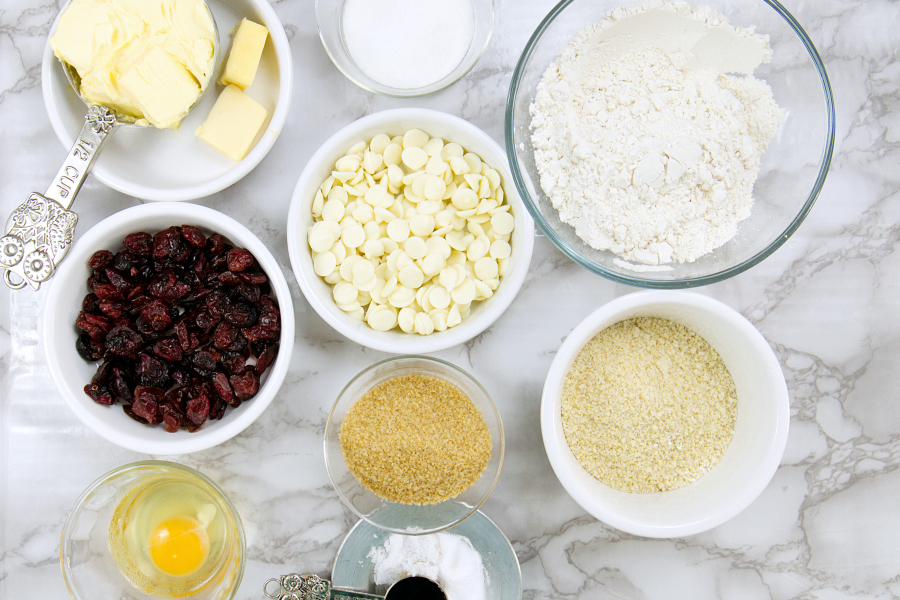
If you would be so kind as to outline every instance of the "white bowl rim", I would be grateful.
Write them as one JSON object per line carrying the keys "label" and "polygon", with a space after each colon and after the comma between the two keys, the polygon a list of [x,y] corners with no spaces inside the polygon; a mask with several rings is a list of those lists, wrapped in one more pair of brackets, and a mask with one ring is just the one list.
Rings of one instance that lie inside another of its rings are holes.
{"label": "white bowl rim", "polygon": [[[77,268],[76,264],[80,259],[86,261],[95,251],[105,248],[112,233],[132,224],[138,225],[143,218],[163,216],[171,217],[173,225],[192,221],[229,238],[231,242],[246,247],[255,257],[265,272],[278,303],[281,317],[281,333],[278,355],[257,395],[250,401],[243,404],[247,408],[237,417],[230,419],[227,412],[214,430],[203,428],[193,433],[182,431],[170,433],[158,426],[161,437],[154,441],[136,440],[93,414],[89,407],[93,401],[83,394],[84,399],[74,397],[59,367],[57,336],[52,327],[53,319],[42,318],[42,327],[45,355],[52,380],[66,404],[83,424],[105,439],[121,447],[137,452],[154,455],[186,454],[210,448],[236,436],[253,423],[274,399],[287,373],[293,350],[295,327],[293,306],[287,282],[274,257],[257,237],[245,227],[230,217],[210,208],[190,203],[162,202],[134,206],[115,213],[98,223],[82,235],[59,270],[65,271]],[[73,294],[51,279],[52,284],[44,306],[48,309],[70,300],[64,296]],[[261,393],[267,388],[272,389],[270,394]],[[80,302],[80,296],[72,301]]]}
{"label": "white bowl rim", "polygon": [[[369,114],[343,127],[329,138],[308,161],[295,186],[289,210],[287,228],[287,242],[292,269],[302,292],[312,307],[330,326],[349,339],[369,348],[395,354],[426,354],[442,350],[467,342],[487,329],[503,314],[518,294],[529,270],[534,245],[534,221],[513,186],[505,151],[491,136],[465,119],[437,110],[417,108],[396,108]],[[352,133],[383,123],[389,123],[399,119],[420,123],[425,130],[428,122],[436,123],[464,131],[466,135],[477,138],[497,154],[500,164],[491,164],[504,178],[507,201],[513,206],[517,229],[523,227],[523,243],[514,244],[514,255],[520,253],[513,271],[501,280],[501,288],[508,290],[506,298],[490,298],[479,316],[468,318],[455,327],[426,336],[403,334],[406,338],[401,341],[386,339],[383,332],[352,327],[335,317],[339,311],[331,298],[324,299],[314,292],[311,282],[322,279],[313,273],[304,235],[297,234],[301,208],[305,205],[304,190],[311,185],[312,173],[318,165],[339,157],[346,149],[345,139]]]}
{"label": "white bowl rim", "polygon": [[570,332],[551,364],[542,392],[540,420],[544,445],[552,468],[563,487],[581,507],[596,518],[624,532],[650,538],[673,538],[699,534],[724,523],[742,511],[754,501],[768,485],[778,468],[787,443],[790,417],[790,401],[786,383],[783,377],[778,385],[778,395],[775,399],[776,423],[775,434],[756,477],[749,481],[740,494],[736,494],[715,513],[693,522],[669,526],[649,525],[625,517],[607,508],[582,489],[573,472],[563,459],[563,452],[570,451],[564,436],[559,436],[555,425],[562,419],[559,411],[560,399],[555,397],[552,390],[558,389],[565,377],[567,367],[598,330],[598,326],[612,317],[634,308],[667,305],[677,305],[700,309],[727,319],[743,332],[762,358],[774,372],[782,373],[780,363],[763,335],[740,313],[714,298],[695,292],[667,290],[645,290],[624,295],[605,304],[589,315]]}
{"label": "white bowl rim", "polygon": [[[263,0],[248,0],[263,16],[278,59],[279,79],[278,98],[269,125],[257,144],[243,159],[222,175],[204,183],[175,189],[160,189],[138,184],[118,175],[94,167],[90,174],[109,187],[124,194],[141,199],[153,201],[187,201],[206,197],[227,188],[240,180],[254,169],[270,151],[283,129],[288,115],[293,93],[293,62],[290,46],[283,25],[271,5]],[[48,34],[43,53],[41,68],[41,83],[44,105],[52,127],[61,144],[68,150],[73,145],[77,132],[73,135],[66,127],[56,106],[60,100],[52,94],[51,78],[53,69],[61,68],[53,52]],[[61,9],[50,28],[50,35],[54,32],[63,9]],[[210,81],[210,85],[215,85],[215,81]]]}

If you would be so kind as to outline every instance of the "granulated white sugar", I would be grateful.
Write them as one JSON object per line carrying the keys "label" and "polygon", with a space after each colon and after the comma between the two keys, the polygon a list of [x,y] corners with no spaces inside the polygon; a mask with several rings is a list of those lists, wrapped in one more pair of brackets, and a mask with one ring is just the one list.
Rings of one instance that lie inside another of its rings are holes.
{"label": "granulated white sugar", "polygon": [[381,84],[400,89],[412,89],[427,86],[440,80],[452,72],[461,62],[468,50],[475,32],[475,12],[471,0],[346,0],[342,15],[342,28],[344,41],[351,57],[362,72]]}

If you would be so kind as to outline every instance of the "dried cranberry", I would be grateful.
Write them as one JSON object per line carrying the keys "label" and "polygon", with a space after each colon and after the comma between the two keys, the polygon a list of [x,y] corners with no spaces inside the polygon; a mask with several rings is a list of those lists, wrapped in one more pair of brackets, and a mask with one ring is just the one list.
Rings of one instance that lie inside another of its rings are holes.
{"label": "dried cranberry", "polygon": [[226,352],[221,361],[229,373],[233,375],[242,374],[247,368],[247,358],[240,353]]}
{"label": "dried cranberry", "polygon": [[210,401],[209,420],[217,420],[221,419],[224,415],[226,408],[226,402],[219,398],[214,397]]}
{"label": "dried cranberry", "polygon": [[141,335],[127,326],[114,327],[106,336],[105,343],[107,350],[117,355],[133,358],[137,358],[137,352],[141,345]]}
{"label": "dried cranberry", "polygon": [[182,238],[180,233],[174,226],[159,232],[153,236],[153,245],[152,256],[156,259],[178,256],[183,250]]}
{"label": "dried cranberry", "polygon": [[80,356],[87,361],[92,362],[100,359],[103,355],[103,345],[96,342],[86,333],[80,335],[76,342],[76,349]]}
{"label": "dried cranberry", "polygon": [[186,417],[196,425],[202,425],[207,419],[209,415],[210,403],[209,397],[204,391],[197,397],[189,399],[186,406]]}
{"label": "dried cranberry", "polygon": [[[163,421],[166,431],[172,433],[177,432],[183,423],[185,418],[183,414],[177,413],[169,410],[163,410]],[[165,409],[166,406],[162,407]]]}
{"label": "dried cranberry", "polygon": [[259,387],[259,379],[253,371],[247,370],[241,375],[232,375],[229,380],[236,397],[242,399],[246,399],[255,395]]}
{"label": "dried cranberry", "polygon": [[168,363],[145,353],[140,353],[138,366],[136,372],[140,384],[144,386],[155,387],[165,387],[170,379],[170,367]]}
{"label": "dried cranberry", "polygon": [[183,350],[177,338],[171,337],[156,341],[153,347],[153,352],[162,359],[172,362],[179,362],[183,356]]}
{"label": "dried cranberry", "polygon": [[249,351],[247,339],[241,335],[235,339],[233,343],[228,346],[227,350],[230,352],[235,352],[240,353],[245,356],[249,355]]}
{"label": "dried cranberry", "polygon": [[109,392],[106,388],[93,384],[89,384],[84,387],[85,393],[97,403],[105,405],[113,405],[114,400]]}
{"label": "dried cranberry", "polygon": [[117,400],[123,401],[133,396],[132,395],[132,390],[127,376],[123,369],[113,368],[111,376],[109,380],[109,386],[110,390]]}
{"label": "dried cranberry", "polygon": [[123,296],[112,284],[106,283],[101,284],[94,284],[92,288],[95,294],[101,299],[119,299]]}
{"label": "dried cranberry", "polygon": [[199,346],[199,341],[197,337],[193,332],[189,332],[186,322],[182,320],[177,323],[175,327],[175,331],[182,349],[186,352],[194,349]]}
{"label": "dried cranberry", "polygon": [[225,311],[230,305],[230,301],[227,295],[221,290],[215,290],[208,294],[205,300],[206,306],[210,314],[218,317],[222,317]]}
{"label": "dried cranberry", "polygon": [[266,347],[266,348],[259,356],[254,369],[256,374],[261,376],[271,365],[274,361],[278,352],[278,346],[273,344]]}
{"label": "dried cranberry", "polygon": [[254,326],[259,318],[259,311],[253,305],[242,302],[238,302],[226,309],[224,313],[224,317],[227,322],[241,328]]}
{"label": "dried cranberry", "polygon": [[98,307],[103,314],[112,319],[117,319],[128,312],[128,306],[122,302],[113,300],[104,300],[99,302]]}
{"label": "dried cranberry", "polygon": [[218,396],[230,404],[234,399],[234,393],[229,382],[228,377],[223,371],[217,371],[214,375],[212,381],[213,387]]}
{"label": "dried cranberry", "polygon": [[243,272],[238,274],[240,278],[245,284],[256,285],[260,285],[266,282],[268,278],[264,275],[259,273],[249,273]]}
{"label": "dried cranberry", "polygon": [[139,416],[149,423],[154,421],[157,416],[159,408],[159,402],[163,399],[165,392],[160,388],[145,386],[136,386],[134,394],[131,409],[135,415]]}
{"label": "dried cranberry", "polygon": [[131,284],[120,274],[115,270],[111,268],[108,268],[104,271],[110,284],[112,284],[116,291],[123,296],[132,288]]}
{"label": "dried cranberry", "polygon": [[256,285],[242,285],[237,288],[237,291],[240,296],[252,304],[256,304],[258,302],[261,295],[261,289]]}
{"label": "dried cranberry", "polygon": [[249,342],[257,342],[265,340],[273,340],[278,338],[278,332],[272,329],[268,329],[258,324],[250,328],[241,329],[242,334]]}
{"label": "dried cranberry", "polygon": [[218,282],[223,285],[232,287],[241,285],[243,282],[237,274],[230,271],[226,271],[219,274],[218,278]]}
{"label": "dried cranberry", "polygon": [[113,253],[107,250],[99,250],[92,255],[88,261],[88,266],[94,269],[102,269],[110,265],[113,261],[114,257]]}
{"label": "dried cranberry", "polygon": [[219,254],[225,250],[226,245],[224,239],[220,234],[214,234],[209,236],[207,249],[210,255],[214,256]]}
{"label": "dried cranberry", "polygon": [[91,294],[87,294],[83,300],[82,307],[82,311],[90,313],[96,313],[99,309],[100,298],[94,293],[89,293]]}
{"label": "dried cranberry", "polygon": [[123,245],[132,252],[138,255],[147,255],[151,254],[153,247],[153,238],[150,234],[143,232],[138,232],[127,235],[123,241]]}
{"label": "dried cranberry", "polygon": [[213,333],[213,343],[216,348],[224,349],[231,345],[239,335],[239,329],[230,323],[226,322],[223,322],[218,325]]}
{"label": "dried cranberry", "polygon": [[187,225],[182,225],[181,230],[181,235],[187,242],[193,246],[200,248],[204,247],[207,241],[206,238],[198,227]]}
{"label": "dried cranberry", "polygon": [[228,270],[235,272],[243,271],[252,266],[254,262],[253,255],[245,249],[233,248],[228,251],[227,260]]}
{"label": "dried cranberry", "polygon": [[160,331],[168,329],[171,324],[171,319],[169,313],[169,306],[158,299],[154,299],[144,306],[140,314],[148,323],[153,330]]}
{"label": "dried cranberry", "polygon": [[209,372],[214,371],[216,366],[216,358],[207,351],[201,350],[193,355],[191,362],[196,369]]}
{"label": "dried cranberry", "polygon": [[104,340],[109,332],[113,329],[113,326],[106,317],[89,313],[81,312],[76,320],[75,325],[90,336],[95,342],[100,342]]}

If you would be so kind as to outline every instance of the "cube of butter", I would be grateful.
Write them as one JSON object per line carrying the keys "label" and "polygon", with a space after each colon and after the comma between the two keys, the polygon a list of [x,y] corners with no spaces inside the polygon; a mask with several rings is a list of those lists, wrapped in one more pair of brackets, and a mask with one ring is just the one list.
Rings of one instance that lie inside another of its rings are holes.
{"label": "cube of butter", "polygon": [[191,73],[179,62],[173,58],[160,46],[155,46],[147,52],[120,77],[119,84],[147,121],[158,128],[169,128],[177,126],[197,99],[201,91]]}
{"label": "cube of butter", "polygon": [[245,156],[267,116],[267,110],[237,87],[229,84],[217,99],[206,120],[196,129],[195,134],[207,143],[227,156],[238,161]]}
{"label": "cube of butter", "polygon": [[268,28],[244,18],[237,27],[225,67],[219,80],[219,84],[226,85],[233,84],[243,90],[252,84],[257,70],[268,33]]}

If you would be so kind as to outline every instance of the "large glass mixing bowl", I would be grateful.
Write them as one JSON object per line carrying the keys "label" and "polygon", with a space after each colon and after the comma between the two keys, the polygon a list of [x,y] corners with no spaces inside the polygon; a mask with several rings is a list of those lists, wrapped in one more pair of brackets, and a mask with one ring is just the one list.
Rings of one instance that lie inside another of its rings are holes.
{"label": "large glass mixing bowl", "polygon": [[573,37],[586,26],[599,22],[607,12],[624,4],[619,0],[563,0],[550,11],[530,38],[513,73],[506,109],[505,140],[513,178],[519,193],[541,230],[565,255],[591,271],[621,283],[651,288],[683,288],[704,285],[727,279],[755,265],[773,253],[796,231],[813,205],[823,185],[830,164],[834,142],[835,111],[831,87],[822,61],[811,40],[795,18],[777,0],[699,0],[695,2],[715,9],[737,27],[756,27],[756,32],[769,35],[773,60],[755,69],[754,76],[768,83],[779,106],[786,111],[786,119],[762,156],[761,167],[753,191],[754,201],[750,217],[740,222],[734,239],[695,261],[665,265],[672,268],[640,272],[628,266],[612,252],[596,250],[577,237],[574,228],[563,222],[541,187],[532,145],[529,108],[543,73]]}

